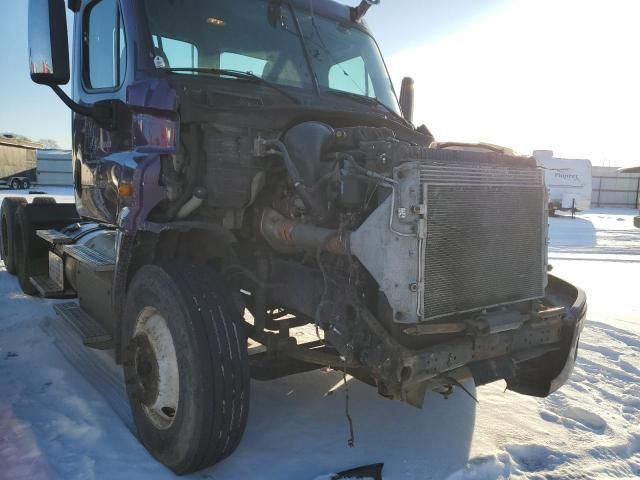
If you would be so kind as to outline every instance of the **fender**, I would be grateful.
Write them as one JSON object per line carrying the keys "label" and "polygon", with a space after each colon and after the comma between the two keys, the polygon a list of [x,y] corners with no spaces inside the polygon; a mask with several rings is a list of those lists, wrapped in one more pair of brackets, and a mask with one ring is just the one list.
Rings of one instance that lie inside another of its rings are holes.
{"label": "fender", "polygon": [[174,231],[187,234],[192,231],[205,231],[220,245],[224,245],[224,256],[232,261],[238,262],[236,255],[230,245],[237,241],[236,236],[222,226],[206,222],[192,221],[182,221],[159,223],[148,221],[140,223],[140,227],[131,232],[119,227],[116,239],[116,267],[114,272],[112,294],[112,309],[115,321],[115,327],[114,338],[117,339],[115,346],[116,354],[116,359],[119,363],[121,356],[120,346],[122,345],[122,319],[128,284],[138,267],[154,256],[151,251],[145,258],[137,258],[139,254],[138,249],[142,242],[141,238],[145,233],[150,234],[157,239],[162,233]]}

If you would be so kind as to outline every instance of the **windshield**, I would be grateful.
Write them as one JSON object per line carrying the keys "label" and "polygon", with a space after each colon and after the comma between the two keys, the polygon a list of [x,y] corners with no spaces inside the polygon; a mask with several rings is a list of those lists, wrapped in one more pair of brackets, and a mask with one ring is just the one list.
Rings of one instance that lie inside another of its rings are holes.
{"label": "windshield", "polygon": [[[396,113],[400,112],[386,69],[374,40],[364,32],[349,25],[315,15],[291,7],[285,3],[260,0],[145,0],[148,21],[153,40],[156,67],[170,69],[212,69],[248,72],[274,84],[314,91],[314,76],[322,93],[344,92],[365,97],[376,98]],[[204,74],[200,72],[180,72],[184,74]],[[305,45],[310,55],[305,54]]]}
{"label": "windshield", "polygon": [[297,10],[300,25],[310,56],[312,66],[321,89],[327,92],[344,92],[377,99],[395,113],[400,114],[400,110],[385,66],[375,41],[366,33],[346,23],[341,23],[306,12]]}

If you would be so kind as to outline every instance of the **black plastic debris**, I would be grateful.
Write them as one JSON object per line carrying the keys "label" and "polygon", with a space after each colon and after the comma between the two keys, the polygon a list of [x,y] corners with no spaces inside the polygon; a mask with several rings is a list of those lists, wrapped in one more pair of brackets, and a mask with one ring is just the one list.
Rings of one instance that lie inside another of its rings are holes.
{"label": "black plastic debris", "polygon": [[384,465],[383,463],[379,463],[370,465],[358,467],[338,473],[331,477],[332,480],[349,479],[363,479],[382,480],[382,472]]}

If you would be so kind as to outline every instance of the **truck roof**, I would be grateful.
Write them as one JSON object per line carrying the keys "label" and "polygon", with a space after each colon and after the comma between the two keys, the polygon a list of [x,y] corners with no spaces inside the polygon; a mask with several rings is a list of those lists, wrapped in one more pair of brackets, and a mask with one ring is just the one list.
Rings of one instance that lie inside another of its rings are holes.
{"label": "truck roof", "polygon": [[[295,7],[307,11],[312,11],[317,14],[337,20],[352,23],[352,17],[351,15],[352,7],[332,0],[290,0],[290,3]],[[371,33],[365,20],[363,18],[358,22],[352,24],[370,34]]]}
{"label": "truck roof", "polygon": [[333,19],[342,22],[347,22],[371,35],[371,33],[364,18],[357,22],[353,23],[351,13],[353,7],[331,0],[289,0],[289,4],[298,9],[302,10]]}
{"label": "truck roof", "polygon": [[72,155],[71,150],[53,149],[39,149],[37,152],[37,157],[40,161],[40,159],[71,159]]}

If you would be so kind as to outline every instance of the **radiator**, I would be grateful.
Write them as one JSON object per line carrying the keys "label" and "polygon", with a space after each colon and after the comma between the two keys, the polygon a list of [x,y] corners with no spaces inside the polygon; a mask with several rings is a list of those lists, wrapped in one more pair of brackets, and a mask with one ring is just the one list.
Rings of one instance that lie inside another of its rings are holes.
{"label": "radiator", "polygon": [[542,173],[536,167],[515,165],[508,162],[473,162],[474,155],[463,152],[448,152],[446,162],[438,159],[423,159],[420,163],[420,183],[426,211],[426,238],[423,243],[424,253],[422,257],[424,276],[422,316],[425,320],[543,297],[546,279],[546,242],[545,187]]}

